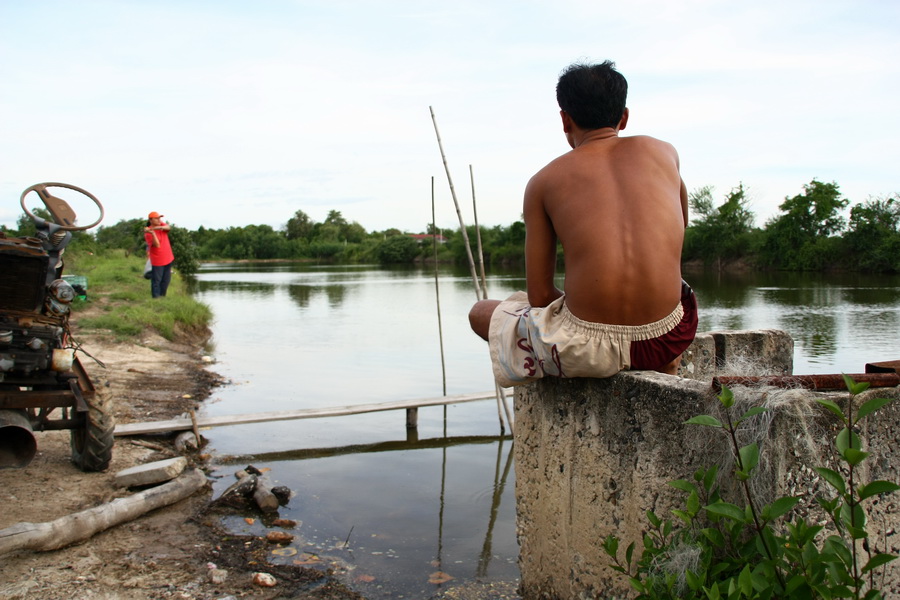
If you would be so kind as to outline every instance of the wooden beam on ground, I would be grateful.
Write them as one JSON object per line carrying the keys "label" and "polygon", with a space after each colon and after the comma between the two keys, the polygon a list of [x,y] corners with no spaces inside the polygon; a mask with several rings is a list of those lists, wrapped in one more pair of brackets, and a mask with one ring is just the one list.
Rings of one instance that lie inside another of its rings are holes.
{"label": "wooden beam on ground", "polygon": [[[197,427],[212,427],[289,420],[352,415],[375,412],[462,403],[496,398],[496,391],[488,392],[438,397],[426,399],[417,399],[368,404],[265,412],[236,415],[227,415],[208,417],[196,417]],[[195,426],[189,417],[162,421],[121,424],[116,426],[114,432],[116,436],[123,436],[189,430]]]}
{"label": "wooden beam on ground", "polygon": [[37,523],[23,522],[0,530],[0,555],[24,549],[42,551],[55,550],[88,539],[97,533],[111,527],[134,519],[152,510],[175,503],[189,496],[206,485],[207,481],[205,474],[198,469],[194,469],[165,484],[95,507],[61,517],[51,522]]}

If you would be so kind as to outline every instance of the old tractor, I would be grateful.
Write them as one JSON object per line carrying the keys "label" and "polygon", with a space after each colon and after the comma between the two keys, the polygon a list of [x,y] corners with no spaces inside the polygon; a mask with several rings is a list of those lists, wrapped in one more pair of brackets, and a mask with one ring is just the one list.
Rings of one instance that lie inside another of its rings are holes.
{"label": "old tractor", "polygon": [[[105,212],[99,200],[87,191],[72,185],[60,183],[43,183],[30,186],[20,195],[21,208],[34,224],[38,233],[33,237],[13,237],[0,230],[0,468],[20,468],[28,465],[35,456],[37,447],[34,432],[67,429],[71,431],[71,459],[82,471],[103,471],[111,461],[114,438],[114,418],[108,392],[103,386],[95,387],[78,357],[69,324],[72,303],[80,293],[63,276],[63,254],[74,232],[87,230],[99,225]],[[67,201],[50,193],[50,188],[65,188],[91,199],[100,216],[90,225],[77,225],[75,212]],[[36,193],[51,219],[40,218],[27,208],[25,198]]]}

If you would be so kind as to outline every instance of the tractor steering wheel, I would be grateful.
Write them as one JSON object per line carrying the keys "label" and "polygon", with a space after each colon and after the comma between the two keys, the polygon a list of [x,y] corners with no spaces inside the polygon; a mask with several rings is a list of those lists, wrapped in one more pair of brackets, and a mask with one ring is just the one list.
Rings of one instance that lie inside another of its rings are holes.
{"label": "tractor steering wheel", "polygon": [[[52,216],[55,223],[63,231],[83,231],[93,228],[101,222],[104,216],[104,208],[98,199],[86,190],[73,185],[62,183],[48,183],[35,184],[24,190],[20,198],[20,205],[25,214],[34,221],[42,220],[26,208],[25,198],[31,192],[36,192]],[[99,208],[99,218],[88,226],[75,226],[76,217],[75,213],[66,201],[50,194],[47,188],[58,187],[73,190],[88,197]]]}

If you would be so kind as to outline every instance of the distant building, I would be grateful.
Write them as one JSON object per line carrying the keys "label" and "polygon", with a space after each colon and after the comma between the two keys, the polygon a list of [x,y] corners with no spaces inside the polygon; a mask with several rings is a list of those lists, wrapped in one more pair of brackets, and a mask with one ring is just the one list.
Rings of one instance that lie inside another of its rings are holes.
{"label": "distant building", "polygon": [[416,240],[419,244],[430,242],[435,238],[439,244],[444,244],[448,241],[443,235],[425,234],[409,234],[412,238]]}

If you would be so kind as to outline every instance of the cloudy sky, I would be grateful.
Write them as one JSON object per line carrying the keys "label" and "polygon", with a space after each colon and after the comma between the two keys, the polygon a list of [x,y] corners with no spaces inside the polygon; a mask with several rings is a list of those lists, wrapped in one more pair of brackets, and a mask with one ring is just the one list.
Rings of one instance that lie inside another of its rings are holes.
{"label": "cloudy sky", "polygon": [[683,177],[690,191],[709,184],[719,202],[731,188],[743,182],[760,225],[812,179],[837,183],[852,204],[900,192],[900,2],[889,0],[755,0],[751,2],[700,0],[413,1],[201,0],[0,0],[0,225],[15,226],[21,193],[31,183],[59,180],[89,189],[106,205],[106,225],[158,210],[176,224],[190,229],[265,224],[280,228],[299,208],[319,222],[333,209],[371,231],[393,227],[418,233],[430,222],[433,177],[439,226],[453,226],[457,220],[429,109],[433,108],[455,188],[467,223],[472,223],[471,164],[481,225],[507,225],[520,217],[523,187],[533,172],[566,150],[553,91],[559,72],[572,61],[612,59],[629,80],[630,134],[651,135],[673,143],[680,153]]}

